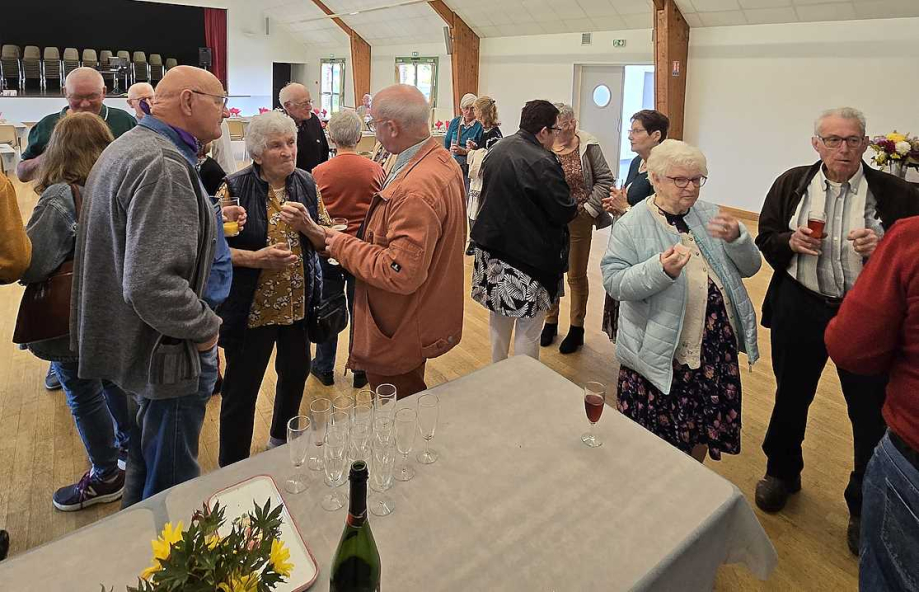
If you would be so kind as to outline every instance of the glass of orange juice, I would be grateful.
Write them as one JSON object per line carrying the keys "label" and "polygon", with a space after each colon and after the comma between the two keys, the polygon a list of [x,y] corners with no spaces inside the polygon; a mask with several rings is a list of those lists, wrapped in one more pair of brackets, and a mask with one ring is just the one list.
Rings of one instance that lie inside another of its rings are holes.
{"label": "glass of orange juice", "polygon": [[[239,213],[239,199],[234,197],[222,197],[220,200],[220,206],[222,211],[224,234],[227,238],[238,236],[240,230],[238,221]],[[233,209],[227,210],[230,206]]]}

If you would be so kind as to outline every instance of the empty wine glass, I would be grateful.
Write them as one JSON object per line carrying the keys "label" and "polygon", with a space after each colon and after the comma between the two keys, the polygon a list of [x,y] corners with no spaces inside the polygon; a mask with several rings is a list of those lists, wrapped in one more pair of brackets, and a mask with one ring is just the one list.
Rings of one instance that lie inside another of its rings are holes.
{"label": "empty wine glass", "polygon": [[362,423],[367,424],[371,431],[373,426],[373,409],[371,405],[358,404],[353,407],[352,412],[352,423]]}
{"label": "empty wine glass", "polygon": [[416,434],[418,430],[417,423],[417,414],[415,410],[410,408],[402,408],[397,411],[395,415],[395,434],[396,446],[399,452],[403,456],[400,469],[394,477],[398,480],[404,482],[411,480],[415,474],[414,468],[408,465],[408,455],[412,452]]}
{"label": "empty wine glass", "polygon": [[385,416],[374,416],[374,435],[377,442],[384,445],[390,445],[394,444],[394,418],[383,415]]}
{"label": "empty wine glass", "polygon": [[583,443],[590,447],[597,447],[601,446],[603,442],[594,432],[594,427],[601,417],[605,403],[606,388],[603,384],[596,382],[587,382],[584,388],[584,402],[586,415],[590,423],[590,427],[588,431],[582,435],[581,439]]}
{"label": "empty wine glass", "polygon": [[[343,232],[347,230],[348,226],[348,219],[344,218],[331,218],[331,229],[336,231]],[[335,259],[329,256],[328,263],[331,265],[339,266],[339,262]]]}
{"label": "empty wine glass", "polygon": [[333,412],[346,412],[350,418],[354,404],[353,399],[347,396],[338,396],[332,400]]}
{"label": "empty wine glass", "polygon": [[308,462],[308,469],[316,471],[322,470],[323,466],[322,459],[322,446],[324,441],[326,430],[331,414],[331,400],[324,398],[317,398],[310,403],[309,410],[313,440],[315,447],[310,455]]}
{"label": "empty wine glass", "polygon": [[373,407],[375,395],[374,391],[367,389],[361,390],[355,395],[355,406],[368,406]]}
{"label": "empty wine glass", "polygon": [[376,440],[373,447],[373,461],[370,475],[371,479],[370,487],[379,495],[373,495],[369,504],[371,513],[377,516],[387,516],[395,510],[395,504],[391,497],[384,493],[393,486],[393,473],[396,451],[392,442],[386,445]]}
{"label": "empty wine glass", "polygon": [[328,511],[334,511],[344,507],[344,499],[337,488],[342,485],[347,459],[346,450],[348,446],[348,426],[340,424],[330,424],[327,429],[326,437],[323,448],[324,475],[326,484],[331,490],[321,501],[322,508]]}
{"label": "empty wine glass", "polygon": [[350,432],[350,448],[349,457],[351,461],[360,460],[369,461],[371,454],[372,423],[368,422],[352,422]]}
{"label": "empty wine glass", "polygon": [[376,413],[386,415],[393,418],[395,414],[395,404],[397,400],[397,390],[395,386],[391,384],[380,384],[376,390],[376,397],[374,401]]}
{"label": "empty wine glass", "polygon": [[439,410],[439,401],[437,395],[430,393],[419,396],[417,403],[417,413],[418,423],[422,437],[425,441],[425,449],[418,454],[417,459],[421,464],[433,464],[438,458],[437,452],[429,448],[429,444],[433,437],[437,426]]}
{"label": "empty wine glass", "polygon": [[334,409],[330,415],[329,421],[329,425],[339,425],[343,427],[346,431],[350,429],[351,421],[351,417],[349,413],[344,411],[334,411]]}
{"label": "empty wine glass", "polygon": [[287,437],[290,459],[294,467],[294,471],[285,482],[285,488],[288,492],[296,494],[305,491],[308,487],[307,475],[299,470],[307,460],[310,441],[310,417],[299,415],[289,419],[287,426]]}

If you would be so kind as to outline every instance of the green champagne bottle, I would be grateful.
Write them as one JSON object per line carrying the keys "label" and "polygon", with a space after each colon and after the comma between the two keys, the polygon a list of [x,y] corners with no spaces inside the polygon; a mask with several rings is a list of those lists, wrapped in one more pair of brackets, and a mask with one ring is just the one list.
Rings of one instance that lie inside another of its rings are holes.
{"label": "green champagne bottle", "polygon": [[349,476],[350,484],[350,500],[349,511],[344,530],[333,559],[330,583],[330,592],[380,592],[381,569],[380,558],[367,517],[367,489],[368,471],[366,461],[356,461],[352,463]]}

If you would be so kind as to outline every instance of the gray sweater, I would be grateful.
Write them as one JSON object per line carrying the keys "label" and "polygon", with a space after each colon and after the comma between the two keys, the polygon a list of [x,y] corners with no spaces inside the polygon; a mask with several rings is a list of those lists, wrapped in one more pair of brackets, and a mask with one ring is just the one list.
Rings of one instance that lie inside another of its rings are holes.
{"label": "gray sweater", "polygon": [[219,319],[202,298],[216,247],[217,227],[209,199],[203,192],[194,169],[169,139],[149,129],[138,126],[114,141],[101,155],[87,180],[76,248],[71,317],[71,341],[79,353],[79,375],[83,378],[109,379],[127,391],[149,398],[160,399],[190,395],[197,391],[201,364],[195,344],[208,341],[218,333]]}

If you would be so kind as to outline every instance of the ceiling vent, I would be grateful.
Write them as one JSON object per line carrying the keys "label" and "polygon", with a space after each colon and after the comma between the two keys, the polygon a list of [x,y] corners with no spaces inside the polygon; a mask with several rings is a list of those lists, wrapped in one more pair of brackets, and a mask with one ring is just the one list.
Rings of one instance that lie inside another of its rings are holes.
{"label": "ceiling vent", "polygon": [[587,46],[592,44],[592,33],[588,32],[586,33],[582,33],[581,41],[581,45],[583,46]]}

